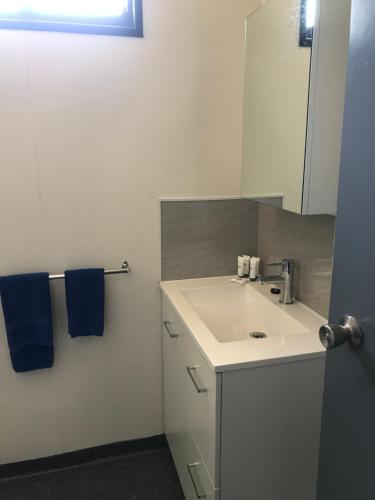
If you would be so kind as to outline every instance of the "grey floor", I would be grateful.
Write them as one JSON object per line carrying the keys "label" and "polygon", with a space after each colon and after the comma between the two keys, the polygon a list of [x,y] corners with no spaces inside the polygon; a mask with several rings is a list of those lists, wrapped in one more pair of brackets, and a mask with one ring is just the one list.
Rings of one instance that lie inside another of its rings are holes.
{"label": "grey floor", "polygon": [[103,460],[86,464],[43,473],[17,477],[0,481],[0,500],[130,500],[183,500],[184,498],[169,450],[166,447]]}

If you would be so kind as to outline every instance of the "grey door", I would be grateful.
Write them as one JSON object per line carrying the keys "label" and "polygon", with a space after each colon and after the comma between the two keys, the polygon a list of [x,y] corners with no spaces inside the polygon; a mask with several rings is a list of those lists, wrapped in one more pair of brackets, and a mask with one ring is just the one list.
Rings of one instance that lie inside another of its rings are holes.
{"label": "grey door", "polygon": [[348,313],[356,317],[362,322],[365,338],[364,344],[356,352],[347,344],[327,352],[325,391],[323,410],[321,445],[318,487],[318,500],[375,500],[375,494],[375,0],[353,0],[348,82],[344,126],[342,159],[340,181],[330,322],[337,323],[341,316]]}

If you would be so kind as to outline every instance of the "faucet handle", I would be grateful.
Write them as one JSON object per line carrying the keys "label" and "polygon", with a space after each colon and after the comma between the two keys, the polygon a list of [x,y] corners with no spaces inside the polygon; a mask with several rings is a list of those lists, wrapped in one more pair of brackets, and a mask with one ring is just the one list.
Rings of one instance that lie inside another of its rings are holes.
{"label": "faucet handle", "polygon": [[266,264],[269,266],[280,266],[281,268],[280,277],[284,277],[283,276],[285,272],[285,267],[284,262],[273,262]]}
{"label": "faucet handle", "polygon": [[281,266],[282,268],[282,273],[286,272],[287,273],[291,273],[294,269],[294,260],[290,259],[284,259],[280,262],[275,262],[269,263],[266,265],[273,266]]}

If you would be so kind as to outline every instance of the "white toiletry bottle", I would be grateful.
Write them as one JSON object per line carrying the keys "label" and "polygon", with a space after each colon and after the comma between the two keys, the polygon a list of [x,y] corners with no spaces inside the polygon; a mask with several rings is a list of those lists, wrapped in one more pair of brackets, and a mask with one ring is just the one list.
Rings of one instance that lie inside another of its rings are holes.
{"label": "white toiletry bottle", "polygon": [[244,277],[244,258],[243,256],[238,256],[238,277]]}
{"label": "white toiletry bottle", "polygon": [[259,269],[260,259],[259,257],[251,257],[250,262],[250,280],[252,281],[256,281],[258,277],[259,273]]}
{"label": "white toiletry bottle", "polygon": [[244,261],[244,275],[245,277],[249,277],[250,273],[250,256],[246,255],[243,255]]}

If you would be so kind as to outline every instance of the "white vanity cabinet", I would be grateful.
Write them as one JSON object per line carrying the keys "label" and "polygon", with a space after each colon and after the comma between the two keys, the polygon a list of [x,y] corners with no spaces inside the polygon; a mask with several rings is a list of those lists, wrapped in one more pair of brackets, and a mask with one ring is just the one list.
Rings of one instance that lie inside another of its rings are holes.
{"label": "white vanity cabinet", "polygon": [[322,394],[324,367],[324,357],[291,362],[282,362],[239,369],[231,367],[219,372],[215,371],[165,293],[163,293],[164,420],[165,431],[186,499],[193,500],[200,498],[227,500],[315,500],[318,460]]}

